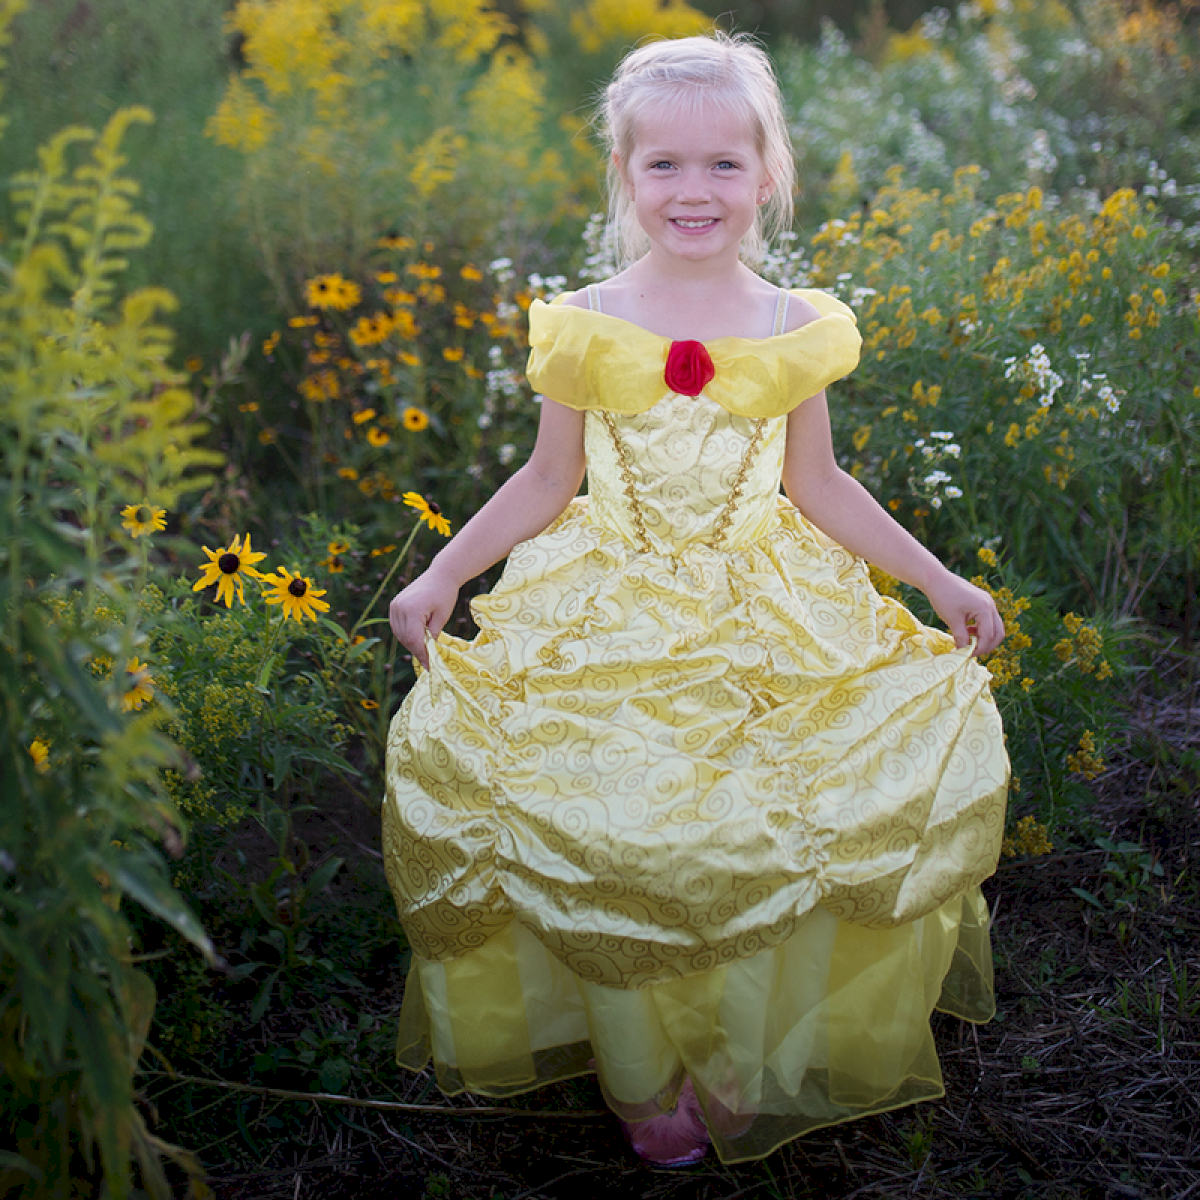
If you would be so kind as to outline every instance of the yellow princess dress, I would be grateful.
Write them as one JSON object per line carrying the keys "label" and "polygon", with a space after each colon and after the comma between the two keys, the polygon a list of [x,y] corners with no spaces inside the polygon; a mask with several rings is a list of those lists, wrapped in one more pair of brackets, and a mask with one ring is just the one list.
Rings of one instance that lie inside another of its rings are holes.
{"label": "yellow princess dress", "polygon": [[988,914],[978,886],[994,869],[1002,834],[1008,763],[985,668],[871,585],[865,563],[820,533],[779,493],[788,410],[855,367],[861,342],[850,309],[821,292],[802,292],[822,315],[793,333],[707,343],[714,375],[698,397],[673,393],[664,380],[668,341],[599,311],[594,290],[591,309],[534,302],[529,382],[554,400],[584,412],[588,489],[542,534],[516,546],[494,591],[472,605],[480,633],[469,643],[443,634],[391,726],[383,823],[386,872],[413,952],[400,1021],[397,1061],[416,1070],[433,1060],[441,1089],[503,1096],[596,1069],[610,1104],[628,1121],[670,1109],[689,1075],[722,1160],[757,1158],[806,1130],[943,1094],[929,1020],[934,1007],[980,1022],[993,1014]]}

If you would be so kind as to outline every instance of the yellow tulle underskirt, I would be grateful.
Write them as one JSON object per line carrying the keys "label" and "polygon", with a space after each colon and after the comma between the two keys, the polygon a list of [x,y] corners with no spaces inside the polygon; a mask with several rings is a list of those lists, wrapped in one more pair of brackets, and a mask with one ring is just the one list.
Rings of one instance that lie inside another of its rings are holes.
{"label": "yellow tulle underskirt", "polygon": [[893,929],[869,929],[849,923],[818,907],[783,945],[717,969],[630,991],[581,981],[516,920],[480,948],[450,962],[414,959],[405,990],[397,1048],[399,1065],[419,1071],[432,1059],[440,1088],[450,1096],[465,1091],[501,1098],[595,1070],[610,1106],[626,1120],[638,1120],[672,1108],[685,1072],[694,1082],[718,1156],[727,1163],[759,1158],[809,1130],[943,1095],[942,1076],[929,1024],[934,1008],[973,1022],[987,1021],[994,1011],[987,904],[976,887],[920,919]]}

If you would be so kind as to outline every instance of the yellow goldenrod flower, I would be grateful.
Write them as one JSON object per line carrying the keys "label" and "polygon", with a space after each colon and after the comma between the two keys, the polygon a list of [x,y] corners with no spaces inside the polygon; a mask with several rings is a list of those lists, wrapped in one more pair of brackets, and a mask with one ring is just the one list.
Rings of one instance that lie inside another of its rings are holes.
{"label": "yellow goldenrod flower", "polygon": [[153,680],[147,666],[134,657],[128,660],[125,670],[126,677],[125,681],[126,689],[122,697],[122,710],[127,712],[139,710],[153,698]]}
{"label": "yellow goldenrod flower", "polygon": [[45,774],[50,770],[49,757],[50,744],[42,739],[34,739],[28,747],[28,752],[34,763],[36,770],[40,773]]}
{"label": "yellow goldenrod flower", "polygon": [[451,530],[449,523],[441,514],[441,510],[435,503],[427,501],[418,493],[409,491],[403,494],[403,502],[408,506],[417,510],[421,521],[425,522],[429,527],[445,536],[450,536]]}
{"label": "yellow goldenrod flower", "polygon": [[316,277],[306,283],[305,292],[308,305],[313,308],[326,309],[330,308],[341,311],[351,308],[358,304],[361,298],[361,290],[356,282],[345,280],[340,274],[330,274]]}
{"label": "yellow goldenrod flower", "polygon": [[990,567],[995,568],[998,566],[998,562],[997,557],[994,551],[988,547],[984,546],[977,551],[977,555],[981,562]]}
{"label": "yellow goldenrod flower", "polygon": [[368,408],[354,413],[351,418],[355,424],[363,424],[374,419],[376,415],[376,410],[372,408]]}
{"label": "yellow goldenrod flower", "polygon": [[239,602],[244,603],[243,580],[248,577],[260,580],[265,578],[253,565],[266,557],[265,553],[252,552],[248,533],[243,541],[236,535],[227,548],[211,551],[205,546],[203,550],[210,560],[201,567],[202,577],[193,587],[193,591],[198,591],[213,584],[217,584],[217,600],[222,601],[231,609],[235,588]]}
{"label": "yellow goldenrod flower", "polygon": [[444,347],[442,351],[442,355],[445,361],[453,363],[459,362],[463,359],[465,352],[462,347]]}
{"label": "yellow goldenrod flower", "polygon": [[162,508],[144,503],[140,505],[129,504],[121,510],[122,525],[133,537],[138,538],[166,529],[166,512]]}
{"label": "yellow goldenrod flower", "polygon": [[1018,855],[1040,856],[1050,853],[1054,848],[1049,838],[1047,827],[1031,815],[1027,815],[1018,821],[1012,834],[1004,836],[1001,853],[1006,857],[1014,857]]}
{"label": "yellow goldenrod flower", "polygon": [[466,281],[477,282],[483,280],[483,272],[471,264],[467,264],[460,269],[460,277]]}
{"label": "yellow goldenrod flower", "polygon": [[419,408],[409,406],[404,409],[401,418],[404,428],[411,432],[420,432],[427,428],[430,422],[428,414]]}
{"label": "yellow goldenrod flower", "polygon": [[350,481],[358,480],[359,475],[358,471],[354,468],[350,467],[343,467],[338,469],[338,474],[340,478]]}
{"label": "yellow goldenrod flower", "polygon": [[326,594],[325,590],[316,589],[309,578],[290,573],[286,568],[280,568],[278,574],[272,573],[262,577],[267,586],[263,593],[268,604],[282,604],[284,619],[292,618],[298,621],[303,618],[315,620],[318,612],[328,611],[330,605],[319,598]]}
{"label": "yellow goldenrod flower", "polygon": [[1080,774],[1086,779],[1091,780],[1097,778],[1106,768],[1102,756],[1098,754],[1094,735],[1092,731],[1086,729],[1080,737],[1078,750],[1067,755],[1067,766],[1070,771]]}

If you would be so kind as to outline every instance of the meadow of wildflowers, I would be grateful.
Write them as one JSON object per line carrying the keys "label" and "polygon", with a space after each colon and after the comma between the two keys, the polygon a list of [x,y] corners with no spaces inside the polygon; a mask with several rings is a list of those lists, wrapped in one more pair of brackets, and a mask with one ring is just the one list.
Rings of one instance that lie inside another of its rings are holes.
{"label": "meadow of wildflowers", "polygon": [[[308,817],[337,798],[374,812],[387,724],[412,675],[386,631],[386,599],[528,454],[539,410],[524,376],[528,304],[611,268],[584,102],[625,47],[644,35],[693,33],[709,20],[683,1],[237,0],[219,37],[205,7],[210,104],[188,133],[233,209],[221,236],[237,239],[230,283],[253,297],[253,317],[221,331],[225,353],[171,339],[169,292],[132,287],[127,269],[152,234],[143,209],[170,199],[137,195],[139,109],[120,108],[100,133],[69,126],[12,185],[0,250],[0,434],[3,438],[5,771],[22,803],[0,820],[0,977],[16,1018],[0,1016],[0,1061],[22,1081],[18,1107],[0,1108],[17,1150],[0,1162],[6,1187],[97,1149],[112,1195],[167,1191],[163,1158],[195,1173],[192,1159],[149,1134],[132,1088],[159,994],[157,1041],[186,1064],[220,1059],[230,1075],[335,1091],[376,1073],[387,1049],[348,999],[303,1046],[256,1053],[229,1040],[236,1010],[256,1023],[320,998],[322,980],[353,990],[365,935],[349,929],[344,960],[319,944],[323,897],[336,881],[344,901],[371,888],[309,830]],[[840,458],[909,527],[997,598],[1010,636],[989,662],[1015,765],[1007,855],[1036,856],[1095,835],[1088,809],[1114,760],[1132,755],[1122,700],[1148,673],[1148,648],[1196,653],[1200,552],[1200,164],[1194,30],[1185,12],[1139,0],[982,0],[930,12],[906,33],[871,25],[861,54],[830,24],[818,44],[777,46],[802,169],[799,226],[767,251],[761,269],[783,285],[826,287],[854,307],[865,339],[861,367],[830,396]],[[0,0],[0,33],[58,12],[64,39],[74,8]],[[207,929],[220,931],[226,983],[214,985]],[[165,284],[207,287],[211,263],[191,279],[184,264]],[[154,944],[155,963],[135,967],[128,946]],[[451,628],[470,632],[464,604]]]}

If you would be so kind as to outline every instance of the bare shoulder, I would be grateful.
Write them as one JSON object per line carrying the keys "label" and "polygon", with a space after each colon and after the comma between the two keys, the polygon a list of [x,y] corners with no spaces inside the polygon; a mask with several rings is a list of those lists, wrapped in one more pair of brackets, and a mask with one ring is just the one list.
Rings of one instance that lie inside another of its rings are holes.
{"label": "bare shoulder", "polygon": [[806,298],[792,291],[789,297],[787,316],[785,324],[785,332],[791,332],[801,328],[819,318],[821,314],[817,308]]}
{"label": "bare shoulder", "polygon": [[573,292],[564,293],[561,302],[564,305],[587,309],[589,306],[588,296],[586,288],[581,288]]}

